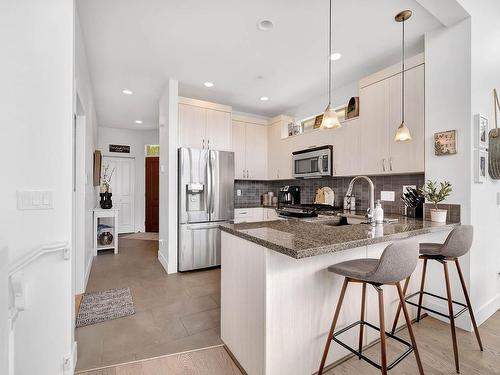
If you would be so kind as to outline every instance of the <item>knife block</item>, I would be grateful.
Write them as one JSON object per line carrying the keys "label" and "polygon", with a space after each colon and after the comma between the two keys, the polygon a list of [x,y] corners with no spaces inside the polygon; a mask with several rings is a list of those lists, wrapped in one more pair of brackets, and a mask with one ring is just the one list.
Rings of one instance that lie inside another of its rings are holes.
{"label": "knife block", "polygon": [[407,217],[416,218],[423,218],[423,204],[420,204],[416,207],[410,207],[406,206],[406,215]]}

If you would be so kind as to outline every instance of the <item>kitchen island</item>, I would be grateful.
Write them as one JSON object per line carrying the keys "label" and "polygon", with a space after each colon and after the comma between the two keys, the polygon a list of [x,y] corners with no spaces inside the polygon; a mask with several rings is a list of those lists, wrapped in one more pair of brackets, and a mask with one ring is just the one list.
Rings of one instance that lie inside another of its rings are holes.
{"label": "kitchen island", "polygon": [[[397,223],[374,226],[363,224],[340,226],[331,226],[320,223],[295,220],[281,220],[253,223],[221,225],[222,268],[221,279],[221,338],[236,359],[248,374],[312,374],[317,371],[341,287],[343,278],[327,271],[327,267],[335,263],[360,258],[378,258],[388,244],[402,238],[416,237],[419,242],[442,242],[455,224],[438,224],[420,220],[400,217]],[[337,327],[341,329],[360,318],[361,300],[361,285],[349,285]],[[390,328],[397,308],[397,295],[394,287],[384,287],[386,306],[386,325]],[[377,295],[368,288],[366,320],[378,326]],[[326,364],[332,364],[350,353],[337,345],[333,345]],[[350,345],[357,346],[357,329],[342,334],[342,339]],[[418,266],[409,288],[409,292],[416,291],[421,271]],[[369,330],[365,334],[364,343],[369,344],[379,337],[378,332]]]}

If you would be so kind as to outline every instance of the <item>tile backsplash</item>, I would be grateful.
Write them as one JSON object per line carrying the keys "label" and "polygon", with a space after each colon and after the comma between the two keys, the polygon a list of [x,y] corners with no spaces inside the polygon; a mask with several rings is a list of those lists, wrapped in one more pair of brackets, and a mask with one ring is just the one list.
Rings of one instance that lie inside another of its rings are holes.
{"label": "tile backsplash", "polygon": [[[352,177],[328,177],[319,179],[303,179],[264,181],[235,180],[235,208],[243,208],[257,206],[261,205],[261,195],[271,190],[277,196],[281,186],[288,185],[293,185],[300,186],[301,190],[301,203],[313,203],[315,195],[317,189],[327,185],[335,191],[335,205],[339,207],[343,206],[343,198],[347,190]],[[400,213],[400,207],[402,206],[401,197],[404,185],[411,185],[422,186],[424,183],[424,174],[408,174],[406,175],[394,175],[370,176],[375,186],[375,200],[380,199],[380,195],[381,191],[393,191],[395,196],[394,202],[382,202],[384,210],[388,213]],[[355,184],[353,192],[356,198],[356,210],[367,210],[369,203],[369,188],[366,181],[359,181]],[[237,196],[237,190],[241,190],[241,196]]]}

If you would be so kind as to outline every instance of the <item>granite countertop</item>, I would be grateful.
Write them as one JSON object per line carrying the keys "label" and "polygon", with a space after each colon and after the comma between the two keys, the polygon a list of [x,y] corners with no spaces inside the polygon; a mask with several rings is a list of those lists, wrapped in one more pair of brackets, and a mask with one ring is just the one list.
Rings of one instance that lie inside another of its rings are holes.
{"label": "granite countertop", "polygon": [[399,216],[399,222],[395,223],[372,226],[368,224],[359,224],[340,226],[331,226],[318,223],[299,220],[279,220],[263,222],[232,224],[224,224],[220,226],[221,230],[247,240],[297,259],[305,258],[349,249],[384,242],[440,231],[449,230],[459,223],[437,223]]}

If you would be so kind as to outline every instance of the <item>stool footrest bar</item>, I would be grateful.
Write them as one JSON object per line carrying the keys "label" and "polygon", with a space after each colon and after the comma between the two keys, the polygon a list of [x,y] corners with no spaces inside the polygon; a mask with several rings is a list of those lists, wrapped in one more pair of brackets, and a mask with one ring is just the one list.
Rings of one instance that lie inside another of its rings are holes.
{"label": "stool footrest bar", "polygon": [[[445,314],[430,308],[411,301],[409,300],[416,296],[421,294],[430,296],[444,301],[448,301],[448,299],[444,297],[432,293],[426,292],[422,292],[418,291],[418,292],[412,294],[406,297],[405,300],[409,305],[415,306],[445,318],[450,319],[450,315]],[[463,308],[453,316],[455,319],[461,315],[468,310],[468,306],[462,303],[452,300],[452,304],[458,305]]]}
{"label": "stool footrest bar", "polygon": [[[346,344],[338,339],[337,336],[357,326],[361,325],[365,325],[379,332],[380,332],[380,328],[366,321],[361,320],[356,322],[355,322],[344,328],[338,331],[333,335],[332,340],[334,341],[352,353],[380,370],[381,366],[355,349]],[[388,365],[387,370],[391,370],[405,358],[413,351],[413,346],[408,342],[388,332],[385,332],[386,336],[391,338],[399,342],[407,347],[407,350],[393,361],[392,363]]]}

